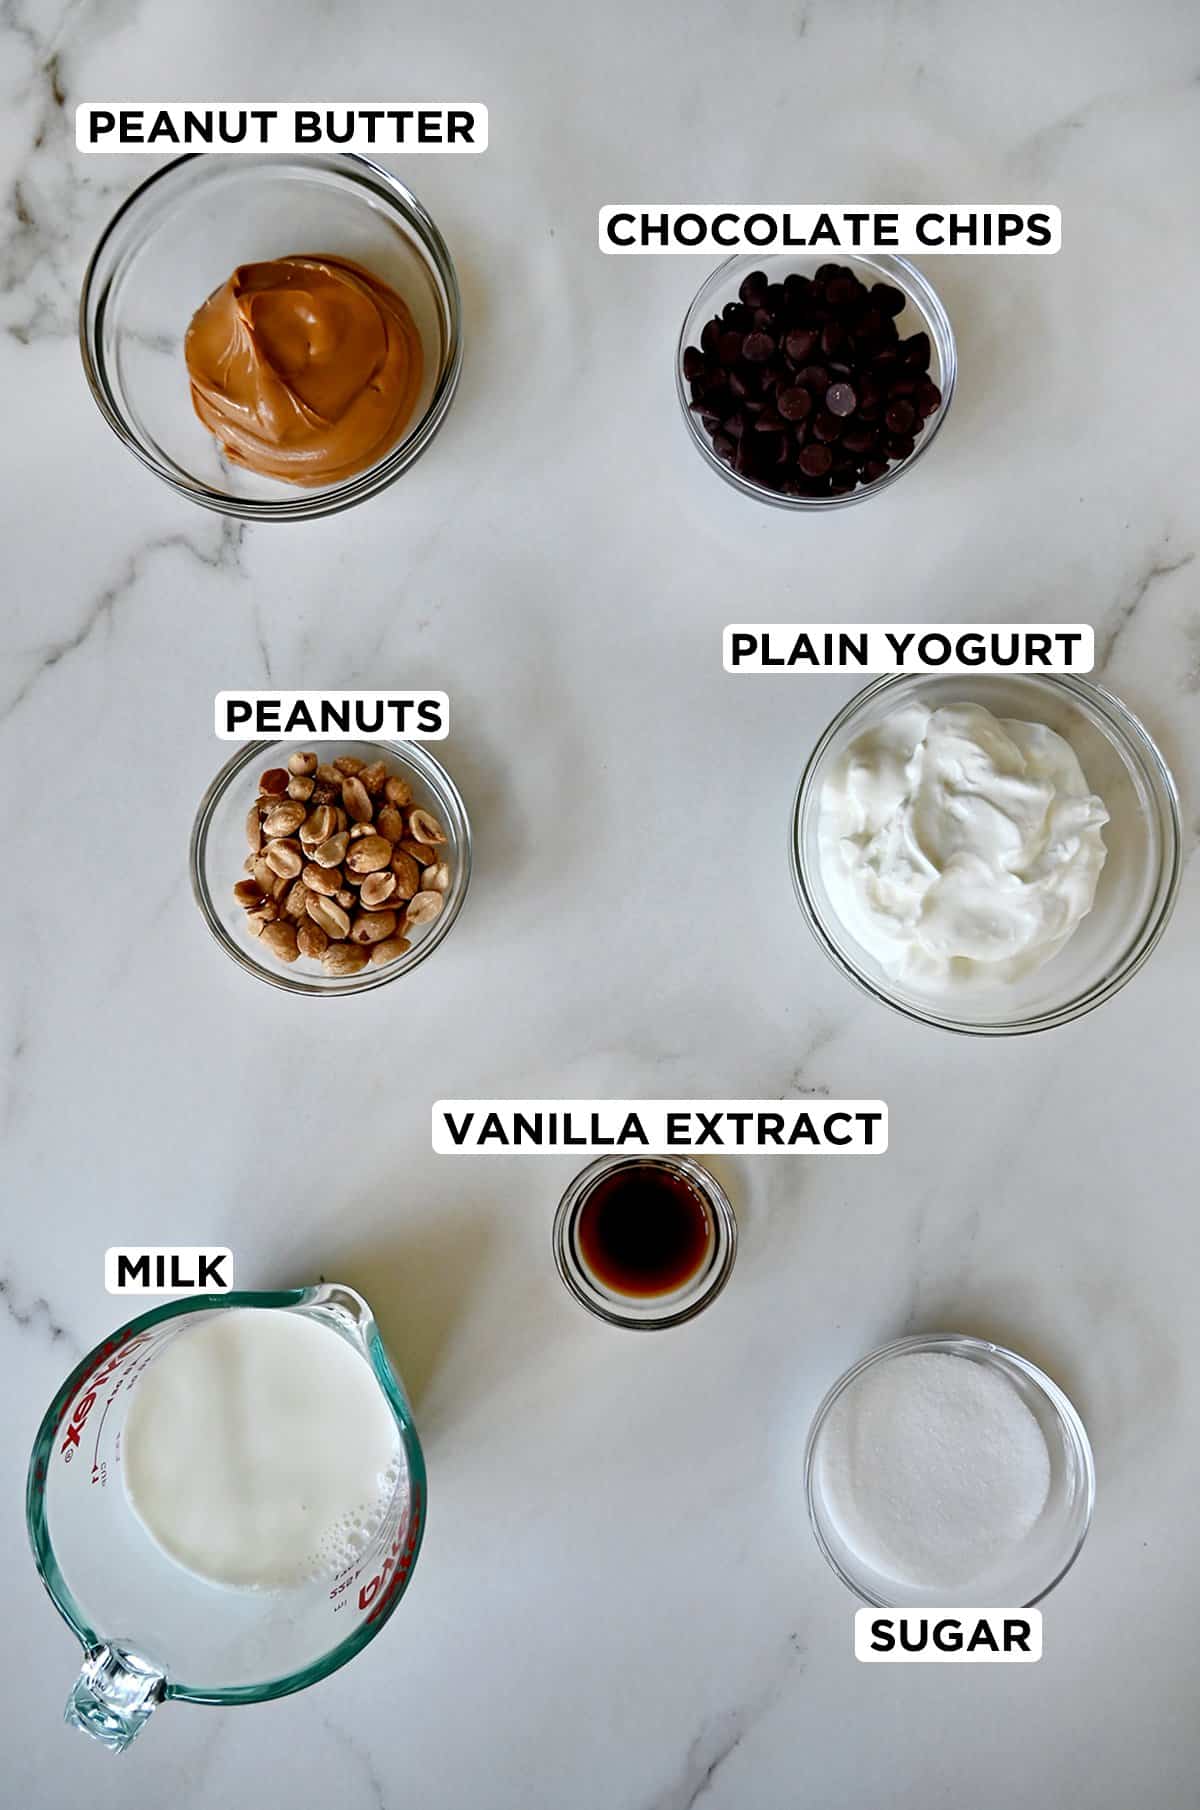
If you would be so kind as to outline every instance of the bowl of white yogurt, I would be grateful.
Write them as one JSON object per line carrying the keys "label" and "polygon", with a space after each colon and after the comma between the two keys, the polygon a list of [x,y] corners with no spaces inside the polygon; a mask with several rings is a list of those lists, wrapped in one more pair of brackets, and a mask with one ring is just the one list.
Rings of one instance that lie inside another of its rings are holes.
{"label": "bowl of white yogurt", "polygon": [[1146,728],[1110,693],[1073,675],[885,675],[854,697],[822,735],[797,788],[791,827],[791,865],[799,902],[815,936],[841,971],[872,996],[920,1021],[963,1033],[1002,1035],[1046,1029],[1078,1017],[1115,993],[1145,962],[1166,927],[1177,894],[1182,864],[1179,802],[1171,772]]}

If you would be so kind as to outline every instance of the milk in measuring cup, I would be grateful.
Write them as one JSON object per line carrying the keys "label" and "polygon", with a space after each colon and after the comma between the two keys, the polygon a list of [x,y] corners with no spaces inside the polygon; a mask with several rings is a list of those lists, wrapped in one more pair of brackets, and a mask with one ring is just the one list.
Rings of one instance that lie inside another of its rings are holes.
{"label": "milk in measuring cup", "polygon": [[262,1590],[288,1588],[335,1575],[360,1555],[382,1524],[405,1469],[395,1424],[368,1361],[333,1328],[303,1313],[232,1308],[194,1326],[184,1324],[138,1380],[122,1437],[121,1466],[129,1502],[150,1535],[172,1559],[212,1584]]}

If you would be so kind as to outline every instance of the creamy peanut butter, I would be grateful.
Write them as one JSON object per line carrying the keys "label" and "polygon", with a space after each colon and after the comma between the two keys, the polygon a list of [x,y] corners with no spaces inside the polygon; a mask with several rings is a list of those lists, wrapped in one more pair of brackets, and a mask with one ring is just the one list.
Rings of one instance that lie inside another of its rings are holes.
{"label": "creamy peanut butter", "polygon": [[345,259],[323,255],[295,255],[239,267],[198,309],[186,334],[185,353],[195,411],[231,460],[262,474],[306,487],[329,484],[366,469],[397,442],[413,412],[422,379],[422,346],[412,317],[402,298],[368,271]]}

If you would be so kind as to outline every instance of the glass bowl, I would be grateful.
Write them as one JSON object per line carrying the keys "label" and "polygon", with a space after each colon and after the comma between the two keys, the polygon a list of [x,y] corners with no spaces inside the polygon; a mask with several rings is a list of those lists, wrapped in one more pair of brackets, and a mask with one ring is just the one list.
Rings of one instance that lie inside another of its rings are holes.
{"label": "glass bowl", "polygon": [[[921,1022],[956,1032],[990,1035],[1026,1034],[1063,1024],[1096,1007],[1119,990],[1144,963],[1162,935],[1175,901],[1181,874],[1181,828],[1178,795],[1170,771],[1146,729],[1113,695],[1074,675],[923,675],[882,676],[856,695],[833,720],[810,757],[796,792],[790,829],[790,860],[799,903],[816,938],[841,971],[871,996]],[[931,707],[966,702],[981,704],[998,717],[1043,723],[1064,737],[1077,754],[1090,788],[1101,797],[1111,816],[1102,833],[1107,851],[1093,905],[1064,946],[1032,973],[1013,982],[950,993],[926,992],[888,973],[839,918],[823,879],[821,852],[821,800],[827,774],[850,742],[894,711],[918,701]]]}
{"label": "glass bowl", "polygon": [[[471,837],[464,801],[444,768],[422,745],[412,742],[370,741],[350,737],[327,740],[244,743],[217,775],[200,804],[191,836],[190,863],[193,893],[211,933],[230,956],[247,972],[288,992],[312,996],[335,996],[364,992],[398,979],[424,961],[445,938],[461,910],[471,874]],[[247,849],[245,819],[259,793],[258,776],[266,768],[284,766],[297,751],[314,751],[322,764],[342,755],[353,755],[368,763],[383,758],[390,772],[409,781],[417,804],[430,808],[448,834],[443,854],[451,867],[451,882],[441,913],[429,924],[411,931],[412,948],[394,962],[341,978],[328,976],[318,964],[303,957],[289,967],[275,960],[251,937],[245,925],[245,913],[233,894],[233,885],[242,878]]]}
{"label": "glass bowl", "polygon": [[[1095,1495],[1095,1469],[1090,1443],[1077,1411],[1057,1385],[1029,1360],[994,1344],[957,1333],[906,1337],[877,1349],[852,1367],[832,1386],[814,1416],[805,1450],[804,1477],[809,1519],[820,1550],[845,1585],[865,1603],[881,1607],[1031,1607],[1060,1582],[1079,1554],[1091,1522]],[[825,1498],[822,1440],[832,1408],[846,1389],[866,1372],[901,1355],[935,1352],[982,1365],[1006,1378],[1035,1417],[1046,1440],[1051,1472],[1048,1499],[1038,1520],[1020,1546],[1000,1558],[963,1593],[962,1585],[952,1590],[953,1604],[947,1603],[945,1584],[931,1590],[896,1582],[866,1563],[843,1537]]]}
{"label": "glass bowl", "polygon": [[[936,292],[918,269],[906,259],[887,255],[799,252],[794,255],[737,254],[717,267],[698,290],[684,320],[676,352],[676,388],[688,434],[708,466],[742,494],[781,508],[803,511],[828,510],[858,504],[887,490],[916,464],[935,438],[949,410],[955,387],[957,367],[956,345],[949,318]],[[942,404],[927,420],[911,455],[891,466],[884,476],[843,496],[799,497],[785,496],[734,470],[717,456],[701,423],[689,409],[690,389],[683,368],[684,351],[698,342],[705,323],[738,297],[739,285],[753,271],[763,270],[771,281],[780,281],[793,271],[807,276],[826,262],[847,266],[866,286],[883,281],[904,292],[908,304],[895,321],[902,338],[924,329],[932,347],[929,375],[942,391]]]}
{"label": "glass bowl", "polygon": [[[337,512],[379,492],[410,467],[437,433],[456,390],[462,359],[459,288],[451,256],[432,218],[404,184],[366,159],[352,154],[283,155],[185,155],[153,173],[118,209],[97,245],[84,277],[80,308],[80,341],[85,373],[98,406],[123,445],[178,493],[207,508],[248,520],[300,520]],[[193,313],[239,264],[304,253],[330,253],[352,259],[392,286],[406,301],[421,337],[426,369],[412,420],[399,441],[369,469],[325,486],[301,489],[232,464],[194,413],[182,344]]]}
{"label": "glass bowl", "polygon": [[[662,1330],[694,1318],[715,1299],[729,1278],[736,1257],[737,1223],[731,1203],[715,1177],[702,1165],[690,1159],[638,1154],[597,1160],[576,1176],[557,1208],[552,1235],[555,1260],[561,1279],[578,1302],[607,1323],[635,1330]],[[578,1223],[583,1206],[600,1181],[624,1169],[654,1167],[679,1177],[704,1199],[714,1232],[701,1268],[675,1291],[652,1296],[627,1295],[605,1285],[592,1273],[579,1246]]]}

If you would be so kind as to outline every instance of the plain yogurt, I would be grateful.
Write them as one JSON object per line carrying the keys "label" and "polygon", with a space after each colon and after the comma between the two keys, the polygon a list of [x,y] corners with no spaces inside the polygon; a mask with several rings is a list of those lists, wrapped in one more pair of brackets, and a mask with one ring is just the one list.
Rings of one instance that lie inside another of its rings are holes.
{"label": "plain yogurt", "polygon": [[1060,950],[1092,907],[1106,852],[1101,832],[1110,814],[1091,789],[1072,746],[1043,724],[997,718],[981,705],[964,703],[932,708],[917,702],[901,707],[855,739],[838,759],[823,787],[820,822],[821,873],[831,904],[844,925],[890,976],[930,992],[1010,983],[1030,974]]}

